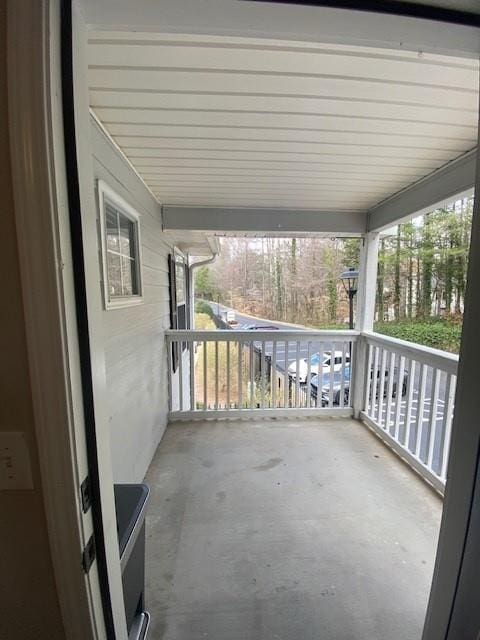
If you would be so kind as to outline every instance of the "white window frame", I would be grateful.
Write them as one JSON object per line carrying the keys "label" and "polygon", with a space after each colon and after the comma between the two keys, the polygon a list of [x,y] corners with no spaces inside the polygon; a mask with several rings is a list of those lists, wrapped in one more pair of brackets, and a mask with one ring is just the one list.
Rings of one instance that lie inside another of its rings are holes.
{"label": "white window frame", "polygon": [[[137,305],[143,303],[142,260],[140,225],[140,215],[132,206],[119,195],[107,184],[103,180],[98,180],[97,185],[100,219],[100,227],[102,255],[103,291],[104,305],[106,310],[122,308]],[[108,202],[116,208],[126,217],[135,223],[135,247],[138,285],[139,293],[125,296],[110,297],[109,288],[107,257],[106,228],[106,220],[105,203]]]}
{"label": "white window frame", "polygon": [[178,259],[179,257],[182,266],[183,276],[183,285],[182,289],[183,293],[183,301],[180,302],[180,304],[185,304],[186,308],[189,307],[187,297],[188,299],[187,283],[186,274],[187,258],[181,250],[174,246],[173,254],[174,258],[175,270],[175,278],[176,288],[175,295],[177,307],[178,310],[179,303],[177,294],[178,290],[177,267]]}

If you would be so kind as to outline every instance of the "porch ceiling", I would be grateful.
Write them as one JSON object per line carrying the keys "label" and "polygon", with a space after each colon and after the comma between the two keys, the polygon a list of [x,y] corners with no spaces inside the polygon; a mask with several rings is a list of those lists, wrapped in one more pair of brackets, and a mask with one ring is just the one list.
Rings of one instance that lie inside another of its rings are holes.
{"label": "porch ceiling", "polygon": [[382,201],[472,149],[476,145],[478,109],[478,61],[448,56],[359,46],[218,36],[109,31],[91,31],[89,37],[89,70],[90,106],[162,204],[211,207],[266,207],[364,214]]}

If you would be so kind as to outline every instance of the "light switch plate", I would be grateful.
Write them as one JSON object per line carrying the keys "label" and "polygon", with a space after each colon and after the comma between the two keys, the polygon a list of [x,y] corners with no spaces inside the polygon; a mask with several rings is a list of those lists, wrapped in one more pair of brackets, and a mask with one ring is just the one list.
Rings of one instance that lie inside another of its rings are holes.
{"label": "light switch plate", "polygon": [[29,452],[26,438],[24,432],[18,431],[4,432],[0,431],[0,490],[26,490],[33,489],[33,484]]}

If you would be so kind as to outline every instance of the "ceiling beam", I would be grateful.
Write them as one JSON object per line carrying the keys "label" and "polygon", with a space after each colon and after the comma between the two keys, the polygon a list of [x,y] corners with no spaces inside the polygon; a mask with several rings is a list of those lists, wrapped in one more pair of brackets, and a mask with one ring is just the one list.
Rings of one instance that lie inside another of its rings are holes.
{"label": "ceiling beam", "polygon": [[188,230],[208,232],[212,233],[277,234],[281,235],[301,233],[322,234],[340,236],[359,236],[366,232],[366,213],[350,212],[330,212],[296,209],[239,208],[206,207],[163,205],[163,224],[165,230]]}
{"label": "ceiling beam", "polygon": [[475,182],[475,173],[477,149],[474,149],[389,198],[370,210],[367,217],[367,225],[368,231],[381,231],[413,217],[450,203],[457,198],[464,197],[472,193]]}
{"label": "ceiling beam", "polygon": [[235,0],[203,0],[199,11],[199,0],[164,0],[160,3],[149,0],[116,0],[112,2],[99,2],[95,0],[81,0],[82,11],[89,26],[94,29],[212,35],[235,37],[252,37],[379,47],[410,51],[427,52],[478,59],[480,52],[480,33],[478,28],[464,24],[456,24],[414,17],[318,6],[306,6],[252,2],[239,2]]}

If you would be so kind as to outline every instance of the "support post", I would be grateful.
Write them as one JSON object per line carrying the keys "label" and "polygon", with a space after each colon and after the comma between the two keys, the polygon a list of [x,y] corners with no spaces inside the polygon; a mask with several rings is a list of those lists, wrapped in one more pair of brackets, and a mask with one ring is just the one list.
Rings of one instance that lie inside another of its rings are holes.
{"label": "support post", "polygon": [[[355,329],[361,332],[366,331],[372,331],[374,321],[379,239],[379,232],[368,232],[362,239],[360,255],[357,301],[357,309]],[[364,394],[364,387],[366,383],[366,366],[367,350],[364,338],[360,335],[356,345],[355,367],[352,384],[353,391],[352,402],[354,416],[357,420],[363,408]]]}

